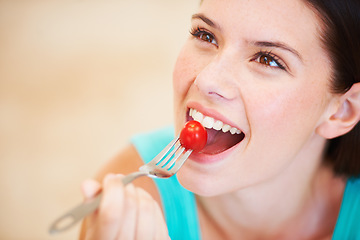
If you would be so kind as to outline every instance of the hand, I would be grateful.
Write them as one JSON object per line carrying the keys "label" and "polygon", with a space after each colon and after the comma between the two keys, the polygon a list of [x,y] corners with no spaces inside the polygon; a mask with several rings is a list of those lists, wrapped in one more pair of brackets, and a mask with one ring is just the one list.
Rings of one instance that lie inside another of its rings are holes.
{"label": "hand", "polygon": [[152,239],[169,239],[168,234],[167,227],[163,217],[162,212],[158,204],[146,191],[131,184],[124,186],[121,180],[124,177],[121,175],[109,174],[104,178],[103,185],[103,190],[99,183],[93,180],[86,180],[82,185],[82,190],[85,200],[90,199],[98,194],[102,190],[103,196],[99,208],[93,214],[86,218],[85,222],[86,230],[86,240],[132,240],[136,239],[141,240]]}

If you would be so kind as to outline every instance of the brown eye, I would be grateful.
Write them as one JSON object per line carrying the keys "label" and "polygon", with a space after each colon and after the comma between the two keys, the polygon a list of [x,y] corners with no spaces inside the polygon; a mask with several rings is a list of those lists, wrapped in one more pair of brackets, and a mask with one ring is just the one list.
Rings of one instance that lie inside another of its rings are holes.
{"label": "brown eye", "polygon": [[281,62],[280,58],[270,52],[267,52],[259,51],[252,60],[261,64],[266,67],[279,68],[283,70],[285,70],[286,69],[282,63]]}
{"label": "brown eye", "polygon": [[264,55],[263,55],[259,57],[259,63],[264,64],[270,66],[271,66],[271,62],[273,61],[271,57]]}
{"label": "brown eye", "polygon": [[213,34],[208,31],[204,29],[196,28],[197,29],[192,29],[190,32],[193,36],[201,41],[207,42],[216,46],[218,45],[216,39]]}
{"label": "brown eye", "polygon": [[215,40],[213,36],[210,35],[205,33],[201,33],[199,37],[201,40],[206,41],[210,43],[214,43]]}

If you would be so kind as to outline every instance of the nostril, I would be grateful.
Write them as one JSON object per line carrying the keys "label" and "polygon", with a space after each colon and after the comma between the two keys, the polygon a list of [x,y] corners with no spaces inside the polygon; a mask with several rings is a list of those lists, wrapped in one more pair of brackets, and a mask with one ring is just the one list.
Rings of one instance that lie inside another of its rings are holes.
{"label": "nostril", "polygon": [[229,100],[236,98],[237,93],[237,89],[238,89],[233,82],[224,77],[222,78],[206,75],[203,73],[197,76],[193,83],[199,91],[200,92],[206,96],[214,98]]}
{"label": "nostril", "polygon": [[214,89],[218,88],[215,86],[210,86],[209,84],[203,85],[205,84],[199,84],[195,79],[194,84],[199,91],[206,95],[210,97],[222,98],[226,98],[225,96],[219,93],[219,91],[215,90],[214,92]]}
{"label": "nostril", "polygon": [[216,92],[209,92],[208,95],[219,97],[222,98],[226,98],[224,96]]}

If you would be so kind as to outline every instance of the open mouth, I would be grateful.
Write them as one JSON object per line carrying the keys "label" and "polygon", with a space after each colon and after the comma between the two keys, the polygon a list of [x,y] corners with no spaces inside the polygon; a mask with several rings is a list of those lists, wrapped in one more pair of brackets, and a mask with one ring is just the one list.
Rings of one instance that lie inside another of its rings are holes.
{"label": "open mouth", "polygon": [[187,120],[195,120],[199,122],[204,126],[207,131],[208,137],[207,143],[205,147],[200,153],[212,155],[218,154],[227,150],[231,148],[239,143],[244,139],[245,135],[242,131],[221,121],[205,115],[200,112],[196,110],[191,108],[188,113],[189,119]]}

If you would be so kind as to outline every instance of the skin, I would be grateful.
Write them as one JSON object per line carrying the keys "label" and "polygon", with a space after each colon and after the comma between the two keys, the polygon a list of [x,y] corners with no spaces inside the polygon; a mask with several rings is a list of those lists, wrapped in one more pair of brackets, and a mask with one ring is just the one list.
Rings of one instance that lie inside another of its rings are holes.
{"label": "skin", "polygon": [[[245,134],[245,139],[225,157],[219,155],[220,160],[212,164],[200,165],[189,161],[181,171],[180,178],[188,188],[204,195],[215,195],[252,185],[276,177],[298,163],[309,171],[319,164],[326,139],[316,134],[316,129],[326,117],[334,102],[328,88],[331,69],[326,53],[322,48],[318,36],[315,15],[299,1],[273,1],[269,2],[259,1],[232,1],[225,4],[224,1],[203,1],[199,12],[219,26],[215,28],[198,18],[193,18],[192,28],[200,27],[214,33],[217,45],[191,37],[186,43],[178,59],[173,78],[176,116],[176,130],[180,131],[186,120],[187,110],[194,102],[199,110],[216,111],[238,126]],[[276,67],[270,67],[255,60],[251,60],[258,51],[270,51],[278,56],[289,68],[287,72]],[[301,59],[288,51],[278,48],[257,47],[250,42],[282,42],[291,47],[301,54]],[[229,175],[234,179],[233,184],[228,184]],[[194,184],[185,183],[186,179],[193,180]],[[212,179],[217,177],[216,186]],[[200,176],[195,178],[189,175]]]}
{"label": "skin", "polygon": [[[99,209],[92,214],[83,221],[79,239],[85,240],[130,239],[144,240],[149,239],[164,240],[169,239],[167,229],[160,205],[160,197],[153,181],[149,178],[140,178],[124,187],[121,181],[123,174],[125,175],[138,170],[143,162],[133,146],[128,146],[115,157],[102,167],[95,178],[85,180],[82,185],[82,192],[85,200],[92,198],[102,191],[103,197]],[[112,173],[120,173],[124,173],[115,175]]]}
{"label": "skin", "polygon": [[[313,206],[319,198],[312,193],[318,193],[318,182],[322,175],[332,176],[331,169],[322,165],[322,154],[327,139],[317,133],[317,129],[337,110],[339,97],[331,94],[328,86],[331,73],[331,64],[318,36],[319,22],[315,14],[300,1],[218,1],[206,0],[202,4],[197,15],[192,18],[192,29],[199,28],[211,36],[209,41],[204,41],[204,35],[189,38],[179,56],[174,73],[174,99],[176,114],[176,128],[179,132],[186,120],[187,108],[192,107],[225,117],[245,133],[245,139],[224,155],[213,156],[214,162],[203,164],[196,161],[187,161],[177,176],[184,187],[200,195],[198,198],[205,211],[213,216],[212,220],[215,225],[232,233],[241,228],[245,231],[260,229],[266,237],[282,237],[279,231],[290,224],[292,219],[305,209],[317,209]],[[258,51],[271,51],[287,69],[267,65],[254,57]],[[265,42],[281,43],[287,48],[260,46],[255,42]],[[328,177],[326,181],[336,182],[340,193],[343,185],[341,180]],[[313,235],[324,235],[331,234],[331,226],[322,233],[313,233]],[[313,215],[323,214],[316,211]],[[197,156],[204,159],[208,156]]]}
{"label": "skin", "polygon": [[[202,34],[196,33],[187,40],[178,58],[173,76],[175,120],[175,130],[179,133],[187,120],[188,108],[195,108],[242,130],[246,136],[239,144],[219,155],[192,154],[178,173],[178,178],[183,186],[196,194],[202,239],[331,239],[340,207],[346,179],[335,177],[331,168],[323,164],[323,153],[327,139],[346,134],[360,119],[360,85],[356,84],[345,94],[332,94],[329,86],[332,68],[330,60],[319,39],[320,22],[315,13],[300,0],[283,1],[279,0],[264,1],[258,0],[204,0],[192,19],[191,26],[193,30],[200,29]],[[85,181],[82,188],[85,199],[90,199],[102,190],[104,197],[99,210],[84,221],[80,239],[167,239],[167,231],[160,207],[160,197],[151,178],[141,178],[125,187],[121,183],[122,175],[108,175],[112,172],[126,174],[137,170],[143,163],[133,146],[129,146],[103,167],[94,180]]]}

